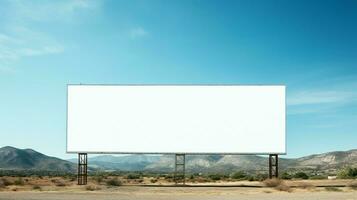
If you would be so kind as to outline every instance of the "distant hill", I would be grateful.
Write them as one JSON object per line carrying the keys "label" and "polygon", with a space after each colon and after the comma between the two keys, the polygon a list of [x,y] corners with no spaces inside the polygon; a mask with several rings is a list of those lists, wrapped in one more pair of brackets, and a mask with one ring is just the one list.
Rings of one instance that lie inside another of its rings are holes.
{"label": "distant hill", "polygon": [[[250,173],[262,172],[266,173],[268,169],[268,160],[266,156],[248,155],[186,155],[186,168],[188,172],[218,173],[228,173],[241,170]],[[12,147],[4,147],[0,149],[0,170],[36,170],[76,172],[76,167],[77,159],[71,159],[67,161],[52,157],[47,156],[31,149],[19,149]],[[102,155],[89,158],[89,166],[91,170],[111,170],[134,171],[146,171],[169,172],[173,172],[174,168],[174,155],[141,155],[126,155],[120,156],[106,155]],[[330,152],[321,154],[317,154],[294,159],[280,158],[279,162],[281,171],[297,171],[301,170],[319,173],[333,173],[347,166],[353,167],[357,167],[357,149],[354,150]]]}
{"label": "distant hill", "polygon": [[53,171],[72,172],[76,171],[76,165],[70,162],[53,157],[50,157],[35,151],[31,149],[19,149],[7,146],[0,148],[0,170],[38,170]]}
{"label": "distant hill", "polygon": [[[268,157],[252,155],[186,155],[186,168],[188,172],[231,172],[239,170],[253,173],[262,171],[267,172],[268,168]],[[142,171],[153,171],[172,172],[174,169],[174,155],[168,155],[157,156],[147,155],[135,155],[121,156],[103,155],[89,158],[89,165],[98,169],[109,170]],[[339,151],[312,155],[295,159],[279,158],[280,170],[298,171],[302,170],[306,171],[332,173],[347,166],[357,167],[357,149],[353,150],[347,151]],[[71,162],[77,162],[77,159],[72,159]]]}

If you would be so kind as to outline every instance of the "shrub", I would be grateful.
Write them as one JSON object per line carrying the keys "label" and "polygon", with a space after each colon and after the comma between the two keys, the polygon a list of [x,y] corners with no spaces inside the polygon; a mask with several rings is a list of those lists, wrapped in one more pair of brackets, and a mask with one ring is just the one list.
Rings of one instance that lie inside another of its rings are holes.
{"label": "shrub", "polygon": [[252,176],[250,176],[246,179],[249,181],[255,181],[255,178]]}
{"label": "shrub", "polygon": [[93,185],[88,185],[84,188],[88,191],[91,191],[100,190],[101,188],[97,186]]}
{"label": "shrub", "polygon": [[280,191],[284,191],[291,192],[291,188],[287,185],[280,179],[272,178],[274,179],[266,179],[264,182],[264,184],[268,187],[273,187],[277,190]]}
{"label": "shrub", "polygon": [[122,183],[119,179],[115,178],[109,180],[105,183],[109,186],[121,186],[122,184]]}
{"label": "shrub", "polygon": [[348,167],[338,172],[337,176],[340,178],[344,179],[357,178],[357,168],[354,168]]}
{"label": "shrub", "polygon": [[281,184],[275,187],[275,189],[279,191],[282,191],[291,192],[292,190],[290,187],[285,184]]}
{"label": "shrub", "polygon": [[265,186],[270,187],[276,187],[282,184],[284,182],[280,179],[272,178],[274,179],[266,179],[264,182]]}
{"label": "shrub", "polygon": [[231,178],[236,179],[242,179],[246,178],[246,174],[244,172],[240,171],[236,172],[231,175]]}
{"label": "shrub", "polygon": [[266,174],[257,174],[255,178],[255,179],[259,181],[263,181],[267,179],[268,179],[268,175]]}
{"label": "shrub", "polygon": [[59,187],[63,187],[67,185],[62,181],[60,180],[56,180],[55,183],[55,185]]}
{"label": "shrub", "polygon": [[164,176],[166,180],[167,179],[172,179],[173,177],[174,176],[169,174]]}
{"label": "shrub", "polygon": [[35,190],[42,190],[41,186],[37,185],[33,185],[32,189]]}
{"label": "shrub", "polygon": [[100,176],[94,176],[93,178],[96,182],[100,184],[102,181],[103,183],[103,176],[99,175]]}
{"label": "shrub", "polygon": [[157,179],[151,179],[150,181],[151,183],[155,183],[159,180]]}
{"label": "shrub", "polygon": [[221,180],[221,179],[223,176],[219,174],[212,174],[208,176],[211,180],[218,181],[216,180]]}
{"label": "shrub", "polygon": [[138,174],[129,174],[128,176],[127,174],[127,179],[138,179],[142,177]]}
{"label": "shrub", "polygon": [[312,176],[308,179],[315,180],[320,180],[327,179],[327,177],[325,176],[319,175],[315,175],[313,176]]}
{"label": "shrub", "polygon": [[325,187],[326,192],[327,191],[334,192],[340,192],[343,191],[339,188],[335,187]]}
{"label": "shrub", "polygon": [[306,173],[302,172],[298,172],[294,174],[294,178],[301,179],[308,179],[309,177]]}
{"label": "shrub", "polygon": [[5,178],[1,178],[0,181],[0,183],[4,185],[4,186],[8,186],[13,184],[14,183]]}
{"label": "shrub", "polygon": [[288,180],[292,179],[292,175],[287,172],[284,172],[281,176],[282,179]]}
{"label": "shrub", "polygon": [[14,184],[17,185],[23,186],[24,184],[24,182],[22,178],[20,176],[18,179],[14,181]]}

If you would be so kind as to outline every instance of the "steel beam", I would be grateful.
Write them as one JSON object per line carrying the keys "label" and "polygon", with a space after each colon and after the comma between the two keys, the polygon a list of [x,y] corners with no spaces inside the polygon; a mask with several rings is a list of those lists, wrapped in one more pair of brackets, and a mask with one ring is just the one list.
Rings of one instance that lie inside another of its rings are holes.
{"label": "steel beam", "polygon": [[176,185],[181,184],[185,185],[185,154],[175,154],[175,167],[174,180]]}
{"label": "steel beam", "polygon": [[79,153],[78,156],[78,185],[86,185],[87,183],[87,153]]}
{"label": "steel beam", "polygon": [[278,178],[279,177],[279,173],[277,172],[279,172],[278,167],[279,169],[278,160],[278,155],[276,154],[270,154],[269,157],[269,177],[270,179],[274,178]]}

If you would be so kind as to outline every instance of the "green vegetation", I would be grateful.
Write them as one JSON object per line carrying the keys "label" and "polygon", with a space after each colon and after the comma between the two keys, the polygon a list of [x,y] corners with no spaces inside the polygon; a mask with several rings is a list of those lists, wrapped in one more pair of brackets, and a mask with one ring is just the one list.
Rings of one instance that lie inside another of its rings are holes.
{"label": "green vegetation", "polygon": [[240,171],[239,171],[237,172],[236,172],[230,175],[232,176],[229,176],[233,179],[243,180],[247,178],[247,176],[244,172]]}
{"label": "green vegetation", "polygon": [[292,179],[292,175],[287,172],[284,172],[283,174],[282,172],[281,179],[289,180]]}
{"label": "green vegetation", "polygon": [[345,168],[339,171],[337,175],[339,177],[337,178],[346,179],[357,178],[357,168],[348,167],[346,168]]}
{"label": "green vegetation", "polygon": [[24,184],[24,182],[22,178],[20,176],[18,179],[14,181],[15,186],[16,185],[23,186]]}
{"label": "green vegetation", "polygon": [[127,177],[127,179],[140,179],[141,177],[141,175],[139,174],[128,174]]}
{"label": "green vegetation", "polygon": [[312,175],[314,176],[310,176],[309,179],[314,180],[320,180],[327,179],[327,176],[319,175]]}
{"label": "green vegetation", "polygon": [[298,172],[294,174],[293,178],[300,179],[309,179],[309,177],[306,173],[302,172]]}
{"label": "green vegetation", "polygon": [[215,181],[226,179],[230,177],[224,174],[210,174],[209,173],[208,178],[214,181]]}

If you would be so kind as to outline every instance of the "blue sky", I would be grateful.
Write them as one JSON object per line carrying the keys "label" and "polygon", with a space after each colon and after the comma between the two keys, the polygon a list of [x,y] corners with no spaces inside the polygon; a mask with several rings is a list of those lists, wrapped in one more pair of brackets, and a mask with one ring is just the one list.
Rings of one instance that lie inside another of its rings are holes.
{"label": "blue sky", "polygon": [[280,1],[272,0],[221,1],[204,0],[152,1],[79,1],[12,1],[2,0],[0,6],[0,146],[10,145],[21,148],[31,148],[53,156],[68,158],[76,156],[65,154],[66,122],[66,85],[70,83],[122,83],[215,84],[287,84],[287,137],[288,157],[297,157],[314,153],[357,148],[357,1],[349,0]]}

